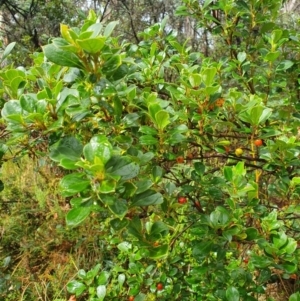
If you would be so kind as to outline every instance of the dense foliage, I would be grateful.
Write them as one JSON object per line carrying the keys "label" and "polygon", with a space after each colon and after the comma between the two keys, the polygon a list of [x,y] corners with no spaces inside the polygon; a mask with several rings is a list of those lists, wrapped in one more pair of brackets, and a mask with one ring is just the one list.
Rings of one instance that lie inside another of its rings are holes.
{"label": "dense foliage", "polygon": [[[285,300],[298,300],[299,249],[300,179],[299,170],[299,55],[300,39],[298,32],[277,23],[281,1],[204,1],[185,0],[177,10],[178,16],[188,16],[208,30],[214,45],[222,44],[219,57],[202,54],[179,42],[174,31],[168,29],[168,18],[151,26],[139,34],[139,43],[122,42],[111,33],[122,25],[115,21],[101,24],[92,10],[81,28],[60,24],[61,37],[42,47],[44,52],[31,54],[34,64],[28,68],[8,66],[0,71],[3,104],[2,114],[4,129],[1,154],[4,161],[10,156],[7,150],[46,162],[59,179],[58,191],[71,208],[67,210],[64,238],[69,237],[75,250],[81,244],[84,236],[96,250],[92,266],[81,266],[76,277],[68,279],[67,290],[73,300],[210,300],[255,300],[269,293],[266,289],[270,283],[278,283],[278,291],[285,294]],[[4,259],[0,293],[5,295],[15,283],[8,275],[10,259],[7,255]],[[23,300],[32,300],[31,291],[22,288]],[[14,45],[10,43],[3,56],[7,57]],[[55,300],[65,300],[69,297],[61,293]]]}

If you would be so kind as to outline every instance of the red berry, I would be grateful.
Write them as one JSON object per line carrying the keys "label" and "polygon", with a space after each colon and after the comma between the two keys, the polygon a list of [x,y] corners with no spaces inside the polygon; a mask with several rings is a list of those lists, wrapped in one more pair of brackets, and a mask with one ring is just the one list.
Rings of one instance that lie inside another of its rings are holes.
{"label": "red berry", "polygon": [[163,284],[162,283],[158,283],[157,285],[157,289],[158,291],[163,290]]}
{"label": "red berry", "polygon": [[188,201],[187,200],[185,197],[181,196],[178,198],[178,203],[180,204],[184,204]]}
{"label": "red berry", "polygon": [[184,163],[184,157],[180,156],[176,158],[176,162],[179,163]]}
{"label": "red berry", "polygon": [[134,301],[134,296],[130,296],[128,299],[128,301]]}
{"label": "red berry", "polygon": [[259,147],[263,145],[263,141],[260,139],[258,139],[254,141],[255,146]]}

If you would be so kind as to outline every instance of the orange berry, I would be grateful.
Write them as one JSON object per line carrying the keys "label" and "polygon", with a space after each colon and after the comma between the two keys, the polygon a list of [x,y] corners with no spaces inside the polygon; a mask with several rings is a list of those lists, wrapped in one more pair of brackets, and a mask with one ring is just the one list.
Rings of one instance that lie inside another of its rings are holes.
{"label": "orange berry", "polygon": [[158,283],[157,285],[157,289],[158,291],[163,290],[163,284],[162,283]]}
{"label": "orange berry", "polygon": [[179,163],[184,163],[184,157],[180,156],[176,158],[176,162]]}
{"label": "orange berry", "polygon": [[260,139],[258,139],[254,141],[254,144],[258,147],[259,147],[263,145],[263,141]]}
{"label": "orange berry", "polygon": [[178,203],[180,204],[184,204],[188,201],[187,200],[185,197],[181,196],[178,198]]}

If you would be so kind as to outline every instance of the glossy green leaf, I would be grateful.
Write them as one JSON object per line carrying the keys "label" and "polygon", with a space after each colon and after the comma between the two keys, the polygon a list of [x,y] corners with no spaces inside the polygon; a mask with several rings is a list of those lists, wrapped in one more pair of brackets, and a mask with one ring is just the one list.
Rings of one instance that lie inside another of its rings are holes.
{"label": "glossy green leaf", "polygon": [[115,54],[116,55],[112,55],[111,58],[106,61],[105,62],[101,70],[103,73],[104,74],[111,74],[118,69],[118,67],[122,64],[122,60],[121,55]]}
{"label": "glossy green leaf", "polygon": [[121,289],[124,283],[126,278],[125,274],[119,274],[118,276],[118,280],[119,288]]}
{"label": "glossy green leaf", "polygon": [[115,192],[116,186],[116,181],[112,179],[107,179],[109,180],[105,180],[101,181],[99,189],[100,194],[101,193],[110,193]]}
{"label": "glossy green leaf", "polygon": [[139,165],[133,162],[127,157],[114,157],[109,163],[107,167],[110,174],[116,176],[120,176],[124,181],[127,180],[131,179],[135,177],[139,174]]}
{"label": "glossy green leaf", "polygon": [[239,52],[237,56],[238,61],[241,63],[243,63],[245,60],[247,56],[248,55],[244,52]]}
{"label": "glossy green leaf", "polygon": [[73,173],[65,176],[64,176],[60,182],[60,188],[61,194],[65,197],[72,196],[87,189],[90,185],[90,181],[86,179],[85,174],[81,173]]}
{"label": "glossy green leaf", "polygon": [[75,280],[71,280],[67,285],[67,289],[69,293],[77,295],[76,296],[76,297],[80,296],[87,288],[84,284],[80,282]]}
{"label": "glossy green leaf", "polygon": [[113,31],[115,27],[119,24],[119,21],[115,21],[111,22],[105,27],[104,34],[105,37],[109,37]]}
{"label": "glossy green leaf", "polygon": [[108,205],[109,208],[114,215],[121,219],[127,214],[128,210],[127,204],[124,201],[120,200],[115,200],[113,203]]}
{"label": "glossy green leaf", "polygon": [[226,291],[226,297],[228,301],[238,301],[240,300],[240,296],[239,292],[236,288],[231,286],[232,287],[228,287]]}
{"label": "glossy green leaf", "polygon": [[294,293],[290,296],[288,301],[300,301],[300,293],[299,292],[295,292],[297,293]]}
{"label": "glossy green leaf", "polygon": [[80,207],[74,208],[69,211],[66,216],[66,220],[67,226],[71,227],[75,227],[82,223],[89,215],[91,211],[91,207],[89,206],[85,207]]}
{"label": "glossy green leaf", "polygon": [[135,196],[132,201],[132,206],[143,206],[158,205],[163,203],[163,198],[161,194],[153,190],[148,190],[144,192]]}
{"label": "glossy green leaf", "polygon": [[97,37],[95,38],[90,38],[82,40],[79,40],[78,38],[77,42],[82,49],[87,52],[93,54],[95,54],[101,51],[102,48],[104,47],[106,39],[105,37]]}
{"label": "glossy green leaf", "polygon": [[204,257],[211,252],[213,245],[212,241],[203,241],[195,243],[195,245],[192,252],[193,256],[198,257]]}
{"label": "glossy green leaf", "polygon": [[66,51],[61,49],[57,47],[53,44],[49,44],[45,46],[43,46],[43,50],[45,55],[48,60],[58,65],[63,66],[72,67],[76,67],[80,69],[84,69],[84,66],[78,57],[78,56],[71,52]]}
{"label": "glossy green leaf", "polygon": [[4,50],[2,55],[1,58],[0,62],[2,63],[8,56],[11,52],[15,46],[16,44],[16,42],[10,42],[12,43],[8,44]]}
{"label": "glossy green leaf", "polygon": [[158,139],[150,135],[144,135],[139,138],[141,144],[144,145],[154,145],[158,144]]}
{"label": "glossy green leaf", "polygon": [[250,227],[245,230],[245,231],[247,235],[247,238],[245,239],[249,240],[253,240],[258,238],[259,233],[257,229],[252,227]]}
{"label": "glossy green leaf", "polygon": [[[80,141],[74,137],[70,136],[68,136],[63,138],[53,145],[51,146],[50,151],[50,157],[53,161],[60,162],[63,164],[68,164],[69,161],[74,161],[80,160],[81,155],[82,153],[83,147]],[[60,161],[64,159],[69,160],[67,161],[62,162]]]}
{"label": "glossy green leaf", "polygon": [[98,297],[97,301],[101,301],[104,300],[104,299],[106,295],[106,286],[104,285],[99,285],[96,290],[97,296]]}
{"label": "glossy green leaf", "polygon": [[18,100],[12,100],[10,101],[5,103],[3,109],[1,110],[1,114],[4,119],[9,120],[14,120],[14,117],[12,116],[21,115],[22,113],[22,109]]}
{"label": "glossy green leaf", "polygon": [[157,127],[159,130],[163,130],[170,122],[170,117],[168,113],[169,112],[163,111],[165,110],[161,110],[155,114],[155,118]]}
{"label": "glossy green leaf", "polygon": [[93,163],[94,162],[96,157],[100,159],[103,163],[104,164],[109,161],[112,155],[112,147],[110,143],[107,138],[103,135],[99,135],[97,136],[93,136],[89,143],[85,145],[83,149],[83,153],[86,159],[91,162]]}
{"label": "glossy green leaf", "polygon": [[166,224],[161,221],[158,221],[154,222],[151,228],[151,230],[150,235],[154,235],[161,234],[164,236],[169,232],[169,228]]}
{"label": "glossy green leaf", "polygon": [[158,183],[161,179],[163,175],[163,169],[159,166],[154,166],[152,170],[152,178],[154,183]]}
{"label": "glossy green leaf", "polygon": [[127,219],[125,219],[115,218],[110,221],[110,224],[115,231],[119,231],[123,229],[128,226],[129,223]]}
{"label": "glossy green leaf", "polygon": [[224,176],[226,180],[231,182],[233,179],[233,171],[231,167],[227,166],[225,166],[224,169]]}
{"label": "glossy green leaf", "polygon": [[201,72],[202,78],[202,79],[206,87],[212,86],[214,82],[214,78],[217,72],[217,69],[214,67],[210,67],[205,69]]}
{"label": "glossy green leaf", "polygon": [[152,259],[158,260],[167,257],[168,253],[169,245],[167,244],[157,247],[153,248],[150,249],[149,256]]}
{"label": "glossy green leaf", "polygon": [[135,193],[138,194],[143,192],[149,189],[153,184],[154,183],[150,180],[146,180],[148,179],[144,180],[141,180],[136,183],[135,184],[137,189],[136,189]]}

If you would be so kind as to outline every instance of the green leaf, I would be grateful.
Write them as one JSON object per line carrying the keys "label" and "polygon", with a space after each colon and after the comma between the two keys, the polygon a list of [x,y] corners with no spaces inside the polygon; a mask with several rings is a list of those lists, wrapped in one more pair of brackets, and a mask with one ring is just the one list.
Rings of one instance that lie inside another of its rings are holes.
{"label": "green leaf", "polygon": [[59,187],[60,185],[61,194],[65,197],[72,196],[87,189],[90,185],[90,181],[86,179],[86,178],[85,174],[81,173],[73,173],[65,176],[64,176],[60,182]]}
{"label": "green leaf", "polygon": [[106,27],[104,31],[104,35],[105,37],[109,37],[116,26],[117,25],[119,24],[119,21],[112,21],[114,22],[110,22]]}
{"label": "green leaf", "polygon": [[156,145],[158,143],[158,139],[150,135],[144,135],[140,137],[139,140],[142,145]]}
{"label": "green leaf", "polygon": [[251,262],[254,266],[258,268],[263,269],[273,264],[273,260],[272,260],[265,256],[263,256],[253,255],[255,254],[251,255]]}
{"label": "green leaf", "polygon": [[286,272],[290,274],[295,273],[298,271],[298,267],[297,262],[287,262],[289,261],[285,262],[281,265],[280,264],[281,268],[282,269]]}
{"label": "green leaf", "polygon": [[272,241],[274,245],[277,249],[280,249],[287,244],[288,239],[286,234],[282,231],[281,231],[276,234],[277,235],[272,235]]}
{"label": "green leaf", "polygon": [[[163,109],[161,107],[158,103],[150,103],[148,107],[149,114],[153,122],[156,123],[156,114]],[[156,95],[155,96],[156,98]]]}
{"label": "green leaf", "polygon": [[238,61],[241,63],[243,63],[245,60],[247,56],[245,52],[239,52],[237,56]]}
{"label": "green leaf", "polygon": [[153,259],[157,260],[165,258],[168,254],[169,245],[167,244],[157,247],[153,248],[150,249],[149,256],[152,260]]}
{"label": "green leaf", "polygon": [[231,182],[233,179],[233,171],[231,167],[227,166],[225,166],[224,169],[224,176],[226,180]]}
{"label": "green leaf", "polygon": [[261,124],[265,122],[272,114],[272,109],[267,108],[263,110],[259,118],[258,124]]}
{"label": "green leaf", "polygon": [[125,274],[120,274],[119,273],[118,278],[119,289],[121,289],[124,283],[126,278]]}
{"label": "green leaf", "polygon": [[113,203],[108,205],[108,206],[112,213],[116,215],[117,217],[121,219],[127,214],[128,210],[127,203],[121,200],[115,200]]}
{"label": "green leaf", "polygon": [[167,235],[167,234],[169,231],[169,229],[167,225],[161,221],[157,221],[152,225],[150,235],[152,235],[154,236],[158,234],[162,234],[163,236]]}
{"label": "green leaf", "polygon": [[2,55],[1,60],[0,62],[2,63],[8,56],[11,52],[15,46],[16,42],[11,42],[11,43],[7,45]]}
{"label": "green leaf", "polygon": [[107,74],[109,75],[115,72],[122,63],[122,60],[121,55],[116,54],[114,55],[113,55],[106,61],[102,67],[101,72],[102,70],[103,74]]}
{"label": "green leaf", "polygon": [[161,179],[163,175],[163,169],[159,166],[154,166],[152,170],[152,178],[154,183],[158,183]]}
{"label": "green leaf", "polygon": [[59,163],[59,166],[63,167],[65,169],[70,170],[74,170],[78,168],[77,164],[76,166],[76,161],[68,159],[69,158],[62,158]]}
{"label": "green leaf", "polygon": [[109,180],[105,180],[101,181],[99,189],[99,192],[104,194],[109,193],[115,192],[116,186],[116,181],[112,179],[107,179]]}
{"label": "green leaf", "polygon": [[[110,276],[110,273],[106,271],[102,271],[98,277],[97,278],[97,283],[98,285],[102,285],[107,284],[108,281]],[[95,277],[98,273],[98,270],[97,273],[96,272]]]}
{"label": "green leaf", "polygon": [[282,60],[276,68],[276,71],[284,71],[292,67],[295,64],[292,61],[288,60],[284,60],[283,62]]}
{"label": "green leaf", "polygon": [[128,243],[130,242],[125,241],[117,245],[117,247],[120,251],[128,253],[126,252],[129,252],[132,248],[132,244]]}
{"label": "green leaf", "polygon": [[163,198],[161,194],[153,190],[148,190],[136,196],[135,196],[132,201],[132,206],[143,206],[158,205],[163,203]]}
{"label": "green leaf", "polygon": [[[50,157],[53,161],[57,162],[61,162],[61,164],[69,164],[66,162],[72,161],[74,162],[79,161],[82,153],[83,147],[80,141],[74,137],[70,136],[68,136],[63,138],[53,145],[51,146],[50,151]],[[63,159],[70,160],[62,162]]]}
{"label": "green leaf", "polygon": [[277,30],[273,30],[271,34],[271,39],[272,43],[277,43],[281,37],[283,32],[283,31],[279,29],[275,29]]}
{"label": "green leaf", "polygon": [[297,292],[293,294],[289,297],[289,301],[300,301],[300,293],[298,292]]}
{"label": "green leaf", "polygon": [[140,240],[144,239],[143,238],[142,229],[141,219],[140,221],[139,217],[135,216],[131,221],[127,229],[129,233]]}
{"label": "green leaf", "polygon": [[204,257],[210,253],[212,249],[213,245],[212,241],[208,241],[197,242],[194,247],[192,252],[193,256],[198,257]]}
{"label": "green leaf", "polygon": [[104,300],[104,299],[106,295],[106,286],[104,285],[99,285],[96,290],[97,296],[98,297],[97,301],[101,301]]}
{"label": "green leaf", "polygon": [[92,38],[81,40],[78,39],[77,42],[81,48],[85,51],[89,53],[94,54],[98,53],[102,49],[105,44],[106,38],[104,37],[95,37],[97,38]]}
{"label": "green leaf", "polygon": [[67,226],[74,227],[75,227],[82,223],[89,215],[91,211],[91,207],[89,206],[85,207],[80,207],[74,208],[69,211],[66,216],[66,220]]}
{"label": "green leaf", "polygon": [[84,284],[80,282],[75,280],[71,280],[67,285],[67,289],[69,293],[77,295],[76,296],[76,297],[80,296],[87,288]]}
{"label": "green leaf", "polygon": [[259,233],[257,229],[255,228],[250,227],[245,230],[245,231],[247,235],[247,236],[246,240],[253,240],[258,238]]}
{"label": "green leaf", "polygon": [[288,242],[286,246],[283,249],[283,250],[286,254],[290,254],[294,253],[297,248],[297,242],[292,238],[288,238]]}
{"label": "green leaf", "polygon": [[214,78],[217,72],[217,69],[214,67],[210,67],[205,69],[201,72],[202,76],[202,79],[206,87],[208,87],[212,86],[214,82]]}
{"label": "green leaf", "polygon": [[[16,116],[18,116],[22,114],[22,109],[18,100],[12,100],[10,101],[5,103],[3,108],[1,112],[2,116],[5,120],[9,120],[14,121]],[[19,117],[22,118],[22,116]]]}
{"label": "green leaf", "polygon": [[84,69],[84,66],[78,57],[78,56],[71,52],[66,51],[56,47],[53,43],[42,47],[45,55],[48,60],[58,65],[63,66],[72,67],[76,67],[80,69]]}
{"label": "green leaf", "polygon": [[128,226],[129,222],[127,219],[124,219],[116,218],[112,220],[110,220],[110,224],[115,231],[119,231],[123,229]]}
{"label": "green leaf", "polygon": [[281,53],[278,51],[274,51],[276,52],[269,52],[264,56],[264,60],[268,62],[272,62],[276,60],[279,56]]}
{"label": "green leaf", "polygon": [[28,112],[35,112],[36,102],[37,102],[36,95],[32,94],[23,94],[20,98],[20,105],[22,108],[24,110]]}
{"label": "green leaf", "polygon": [[85,145],[83,149],[83,153],[85,157],[89,162],[94,163],[96,157],[100,159],[103,164],[104,164],[109,161],[112,155],[112,147],[110,143],[107,138],[103,135],[93,136],[89,143]]}
{"label": "green leaf", "polygon": [[140,168],[138,164],[133,162],[127,157],[113,157],[109,162],[107,166],[107,169],[110,174],[114,176],[119,176],[121,177],[123,181],[131,179],[137,176],[139,173]]}
{"label": "green leaf", "polygon": [[226,297],[228,301],[239,301],[240,296],[238,290],[234,287],[230,286],[232,287],[228,287],[226,291]]}
{"label": "green leaf", "polygon": [[136,189],[135,193],[138,194],[143,192],[149,189],[153,184],[154,183],[150,180],[142,180],[135,183],[137,189]]}
{"label": "green leaf", "polygon": [[155,115],[156,124],[159,130],[163,130],[170,122],[170,118],[168,112],[162,110],[158,112]]}
{"label": "green leaf", "polygon": [[201,82],[202,79],[200,74],[196,73],[194,74],[190,74],[189,79],[189,83],[190,81],[191,86],[195,88],[200,86]]}

